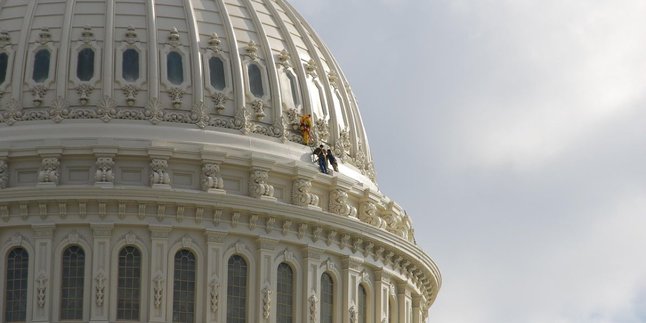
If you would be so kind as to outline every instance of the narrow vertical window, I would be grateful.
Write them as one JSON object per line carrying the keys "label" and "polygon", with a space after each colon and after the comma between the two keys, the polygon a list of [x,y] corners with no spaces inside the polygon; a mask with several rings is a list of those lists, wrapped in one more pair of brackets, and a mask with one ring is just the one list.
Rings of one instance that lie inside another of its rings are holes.
{"label": "narrow vertical window", "polygon": [[71,246],[63,251],[62,266],[61,295],[61,320],[83,320],[83,310],[85,266],[85,255],[83,249],[77,246]]}
{"label": "narrow vertical window", "polygon": [[37,83],[41,83],[49,78],[50,62],[51,54],[49,50],[45,49],[41,49],[35,54],[34,59],[33,71],[32,76],[32,80]]}
{"label": "narrow vertical window", "polygon": [[210,57],[209,62],[210,82],[211,86],[217,90],[223,90],[226,86],[225,74],[223,61],[217,57]]}
{"label": "narrow vertical window", "polygon": [[250,90],[253,95],[259,98],[264,96],[264,92],[262,78],[262,74],[260,69],[258,65],[253,63],[248,65],[248,73]]}
{"label": "narrow vertical window", "polygon": [[395,308],[396,308],[392,299],[389,299],[388,302],[389,323],[396,323],[397,319],[396,320]]}
{"label": "narrow vertical window", "polygon": [[277,279],[277,323],[293,323],[294,299],[294,275],[291,266],[285,263],[281,263],[278,268]]}
{"label": "narrow vertical window", "polygon": [[119,252],[118,269],[117,296],[117,320],[130,320],[139,321],[141,278],[141,262],[142,260],[140,251],[136,248],[132,246],[126,246]]}
{"label": "narrow vertical window", "polygon": [[176,253],[174,261],[173,301],[173,323],[193,323],[195,318],[195,301],[196,279],[196,259],[193,253],[187,250],[181,250]]}
{"label": "narrow vertical window", "polygon": [[334,303],[334,285],[333,281],[331,277],[328,273],[324,273],[321,277],[321,293],[320,297],[321,311],[320,323],[333,323]]}
{"label": "narrow vertical window", "polygon": [[134,82],[138,80],[140,75],[139,66],[139,52],[134,49],[126,49],[122,54],[122,78],[126,81],[130,82]]}
{"label": "narrow vertical window", "polygon": [[227,298],[227,323],[247,323],[247,263],[241,256],[235,255],[228,260]]}
{"label": "narrow vertical window", "polygon": [[93,49],[89,48],[86,48],[78,52],[77,63],[77,76],[79,80],[84,81],[90,81],[94,75],[94,61],[95,53]]}
{"label": "narrow vertical window", "polygon": [[288,76],[291,92],[291,94],[293,98],[293,101],[295,105],[299,105],[301,101],[300,102],[300,97],[298,93],[298,89],[296,80],[295,76],[290,73],[287,73],[287,78]]}
{"label": "narrow vertical window", "polygon": [[167,78],[172,84],[177,85],[181,85],[184,81],[184,75],[182,57],[178,52],[173,51],[167,54]]}
{"label": "narrow vertical window", "polygon": [[23,248],[18,247],[10,251],[7,257],[6,269],[5,296],[5,322],[22,322],[26,321],[28,281],[28,269],[29,257],[27,251]]}
{"label": "narrow vertical window", "polygon": [[358,302],[358,310],[357,308],[358,316],[358,323],[367,323],[367,294],[365,289],[363,285],[359,285]]}
{"label": "narrow vertical window", "polygon": [[7,73],[8,65],[8,54],[6,53],[0,53],[0,84],[2,84],[5,82]]}

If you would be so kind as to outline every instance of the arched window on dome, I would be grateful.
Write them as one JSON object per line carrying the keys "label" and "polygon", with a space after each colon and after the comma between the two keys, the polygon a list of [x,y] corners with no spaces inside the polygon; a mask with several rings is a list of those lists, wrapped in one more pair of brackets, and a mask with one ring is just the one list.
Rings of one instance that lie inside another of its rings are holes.
{"label": "arched window on dome", "polygon": [[62,264],[60,316],[60,320],[83,320],[84,283],[85,277],[85,254],[83,249],[78,246],[70,246],[63,251],[62,260]]}
{"label": "arched window on dome", "polygon": [[6,322],[26,322],[27,305],[28,283],[28,272],[29,256],[27,252],[24,248],[19,247],[11,250],[7,255],[6,270],[5,292],[4,299],[4,318]]}
{"label": "arched window on dome", "polygon": [[166,62],[167,64],[166,68],[167,76],[168,81],[175,85],[181,85],[184,81],[184,76],[183,59],[181,54],[176,51],[172,51],[167,54],[167,58]]}
{"label": "arched window on dome", "polygon": [[138,321],[140,316],[141,282],[142,260],[141,253],[135,246],[126,246],[120,250],[118,261],[117,296],[117,320],[134,321]]}
{"label": "arched window on dome", "polygon": [[8,66],[9,57],[7,53],[0,53],[0,84],[4,83],[6,79]]}
{"label": "arched window on dome", "polygon": [[85,48],[78,52],[77,61],[77,78],[82,81],[86,82],[91,80],[94,75],[94,69],[95,53],[93,49],[89,48]]}
{"label": "arched window on dome", "polygon": [[334,283],[331,276],[327,273],[323,273],[321,277],[320,305],[320,323],[333,323],[334,309]]}
{"label": "arched window on dome", "polygon": [[51,52],[47,49],[42,49],[37,51],[34,57],[34,62],[32,76],[32,80],[37,83],[41,83],[49,78],[50,63],[51,57]]}
{"label": "arched window on dome", "polygon": [[225,72],[224,67],[224,63],[221,58],[217,57],[211,57],[208,62],[209,62],[210,83],[213,88],[220,91],[225,89],[226,85]]}
{"label": "arched window on dome", "polygon": [[297,106],[301,104],[300,101],[300,97],[298,89],[298,86],[296,78],[293,74],[289,73],[287,73],[287,77],[288,77],[292,96],[294,104]]}
{"label": "arched window on dome", "polygon": [[122,77],[125,81],[130,82],[135,82],[139,79],[140,75],[139,56],[139,52],[134,49],[130,48],[123,51],[122,56]]}
{"label": "arched window on dome", "polygon": [[263,86],[262,73],[260,67],[254,63],[250,63],[248,66],[248,70],[249,84],[250,90],[253,95],[258,98],[262,98],[264,95],[264,90]]}
{"label": "arched window on dome", "polygon": [[358,288],[358,301],[357,303],[358,323],[367,323],[367,294],[366,290],[363,285],[359,285]]}
{"label": "arched window on dome", "polygon": [[183,249],[177,252],[175,256],[174,263],[173,299],[173,323],[195,323],[195,307],[196,275],[196,259],[194,255],[191,251]]}
{"label": "arched window on dome", "polygon": [[277,275],[277,323],[294,323],[294,275],[291,266],[286,263],[282,263],[278,266]]}
{"label": "arched window on dome", "polygon": [[246,261],[240,255],[235,255],[229,258],[228,265],[227,292],[227,312],[226,323],[247,323],[247,289],[248,267]]}

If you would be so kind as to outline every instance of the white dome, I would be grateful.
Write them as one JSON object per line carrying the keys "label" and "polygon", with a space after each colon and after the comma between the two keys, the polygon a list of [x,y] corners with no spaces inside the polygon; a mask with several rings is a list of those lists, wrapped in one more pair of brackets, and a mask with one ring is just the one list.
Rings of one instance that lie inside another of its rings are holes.
{"label": "white dome", "polygon": [[[402,207],[380,192],[375,182],[373,165],[362,121],[353,94],[333,57],[308,25],[285,0],[0,0],[0,281],[0,321],[75,322],[227,322],[232,306],[239,317],[235,322],[320,322],[324,314],[335,322],[374,322],[423,323],[441,285],[441,274],[432,259],[415,244],[411,220]],[[338,171],[322,174],[312,159],[312,149],[321,143],[332,148],[339,160]],[[290,267],[294,288],[287,290],[278,280],[280,265]],[[304,146],[301,118],[312,116],[311,140]],[[236,293],[231,292],[231,262],[245,278],[235,281]],[[291,320],[277,318],[286,307]],[[176,285],[178,272],[189,275]]]}
{"label": "white dome", "polygon": [[[7,55],[6,76],[0,86],[4,110],[21,109],[21,114],[4,113],[0,121],[9,125],[15,122],[50,119],[60,123],[68,119],[101,120],[120,119],[149,121],[164,126],[202,128],[209,132],[238,129],[245,133],[262,135],[264,140],[302,142],[299,126],[299,116],[312,114],[312,146],[321,143],[331,146],[346,165],[374,180],[374,170],[364,129],[354,97],[344,76],[326,47],[290,5],[283,1],[157,1],[153,6],[150,1],[78,2],[50,2],[6,1],[0,4],[1,35],[0,46]],[[38,63],[39,52],[48,56]]]}

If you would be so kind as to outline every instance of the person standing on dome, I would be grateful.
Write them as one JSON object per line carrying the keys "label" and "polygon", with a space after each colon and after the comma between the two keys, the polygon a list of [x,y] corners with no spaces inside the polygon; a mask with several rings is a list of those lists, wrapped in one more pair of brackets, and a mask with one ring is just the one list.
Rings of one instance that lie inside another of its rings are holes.
{"label": "person standing on dome", "polygon": [[326,155],[327,159],[332,166],[335,172],[338,172],[338,164],[336,159],[331,150],[332,149],[327,149]]}
{"label": "person standing on dome", "polygon": [[302,134],[303,142],[305,145],[309,145],[311,134],[312,121],[310,113],[305,115],[301,116],[300,121],[300,129]]}
{"label": "person standing on dome", "polygon": [[313,154],[317,156],[318,158],[318,164],[321,172],[326,174],[328,173],[327,166],[326,152],[323,145],[321,145],[313,151]]}

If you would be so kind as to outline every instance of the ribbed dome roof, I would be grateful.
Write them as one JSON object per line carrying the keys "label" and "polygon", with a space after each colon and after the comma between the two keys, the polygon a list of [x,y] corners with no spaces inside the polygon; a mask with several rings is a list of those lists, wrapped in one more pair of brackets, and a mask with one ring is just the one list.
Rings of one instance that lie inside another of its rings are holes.
{"label": "ribbed dome roof", "polygon": [[337,63],[309,25],[283,0],[117,0],[95,1],[53,0],[48,1],[0,0],[0,89],[1,103],[0,124],[16,127],[54,121],[63,125],[73,123],[137,123],[177,129],[197,130],[212,134],[225,133],[283,143],[309,151],[303,145],[299,123],[302,115],[312,114],[312,145],[321,143],[331,146],[345,164],[341,171],[374,181],[374,171],[367,140],[355,98]]}

